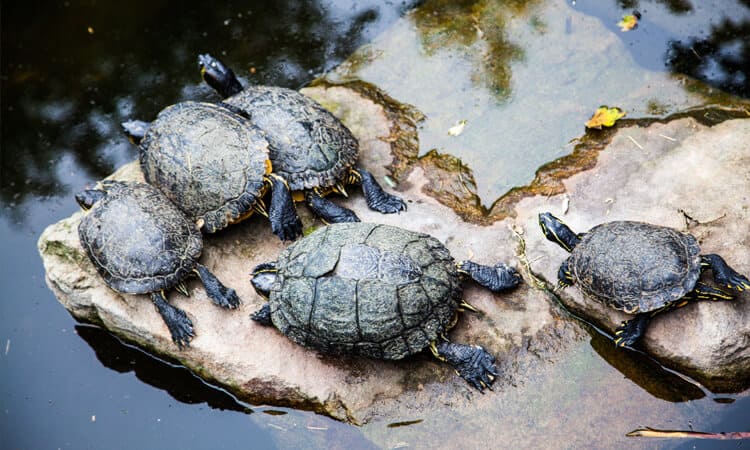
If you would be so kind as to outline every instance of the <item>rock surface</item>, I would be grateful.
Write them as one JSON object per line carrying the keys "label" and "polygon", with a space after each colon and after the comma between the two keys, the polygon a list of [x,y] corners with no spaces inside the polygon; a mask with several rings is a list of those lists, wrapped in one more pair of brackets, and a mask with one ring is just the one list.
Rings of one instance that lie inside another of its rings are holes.
{"label": "rock surface", "polygon": [[[431,164],[414,164],[401,172],[398,192],[408,203],[408,211],[399,215],[382,215],[368,210],[361,194],[355,193],[341,203],[355,210],[362,220],[390,224],[431,234],[446,244],[456,259],[471,259],[481,263],[508,262],[520,268],[526,282],[512,293],[493,295],[467,282],[464,297],[483,313],[464,313],[450,335],[454,341],[481,344],[496,356],[504,375],[495,382],[499,389],[522,378],[530,365],[558,360],[583,336],[577,323],[561,313],[549,288],[556,279],[557,268],[567,254],[543,238],[536,223],[537,212],[550,210],[580,232],[599,222],[619,218],[643,220],[690,230],[698,237],[705,251],[720,253],[737,270],[750,274],[749,234],[750,154],[745,144],[750,136],[750,120],[731,120],[710,129],[688,118],[668,123],[620,129],[594,166],[563,180],[568,193],[548,197],[539,195],[522,198],[514,205],[514,217],[484,227],[465,222],[450,209],[424,193],[435,191]],[[80,212],[46,229],[38,241],[49,285],[63,305],[79,320],[97,323],[119,336],[188,367],[208,381],[224,387],[245,401],[311,409],[351,423],[363,423],[399,412],[437,411],[447,405],[468,415],[476,411],[493,411],[497,396],[477,394],[449,368],[425,354],[397,362],[327,357],[297,346],[273,329],[260,326],[248,317],[263,304],[249,283],[249,272],[256,264],[274,259],[284,245],[271,234],[268,222],[257,216],[206,239],[202,260],[226,285],[235,288],[243,303],[239,310],[229,311],[214,307],[196,281],[190,281],[191,298],[172,292],[169,300],[186,311],[194,323],[197,336],[182,352],[172,343],[165,325],[145,296],[119,295],[106,287],[82,252],[76,233]],[[731,303],[696,303],[654,320],[643,341],[645,349],[665,365],[691,375],[715,389],[735,389],[750,378],[750,299],[747,293]],[[401,143],[390,113],[361,93],[347,87],[317,87],[304,90],[344,120],[361,142],[360,163],[382,181],[388,165],[395,164],[393,143]],[[625,316],[584,300],[574,287],[557,293],[566,306],[610,332]],[[118,179],[142,179],[137,163],[128,164],[112,176]],[[302,205],[298,207],[306,228],[321,226]],[[541,284],[527,269],[529,260],[534,273],[550,282]],[[561,211],[564,197],[570,204],[567,215]]]}

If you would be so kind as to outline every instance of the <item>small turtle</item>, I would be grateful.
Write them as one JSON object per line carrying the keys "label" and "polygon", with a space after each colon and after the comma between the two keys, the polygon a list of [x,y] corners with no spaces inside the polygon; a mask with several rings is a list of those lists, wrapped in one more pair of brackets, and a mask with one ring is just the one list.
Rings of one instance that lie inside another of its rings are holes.
{"label": "small turtle", "polygon": [[619,346],[631,346],[642,336],[651,318],[656,314],[683,306],[690,301],[703,299],[716,300],[732,300],[732,294],[698,281],[702,271],[711,268],[716,284],[740,292],[750,288],[750,280],[729,267],[721,257],[714,254],[700,255],[700,248],[694,236],[666,227],[632,221],[615,221],[601,224],[582,234],[577,234],[549,212],[539,214],[539,223],[547,239],[558,244],[572,254],[562,264],[558,272],[559,286],[564,287],[577,283],[583,294],[594,300],[629,314],[635,314],[634,318],[623,322],[617,329],[615,343]]}
{"label": "small turtle", "polygon": [[360,144],[350,131],[341,121],[315,101],[297,91],[281,87],[263,86],[251,86],[244,89],[231,69],[212,56],[205,54],[198,57],[203,79],[221,95],[226,103],[233,105],[248,113],[253,123],[263,130],[271,143],[270,158],[277,173],[286,179],[292,191],[297,191],[296,200],[304,198],[309,207],[327,223],[359,221],[355,213],[324,198],[327,194],[334,192],[347,195],[344,186],[350,184],[361,185],[369,209],[388,214],[406,210],[406,204],[398,197],[385,192],[372,175],[364,169],[356,166]]}
{"label": "small turtle", "polygon": [[257,292],[270,301],[251,317],[263,325],[273,325],[295,343],[330,354],[358,355],[372,358],[396,360],[419,352],[428,347],[437,358],[451,364],[462,377],[479,390],[490,386],[498,372],[494,364],[494,357],[480,346],[453,343],[444,338],[444,333],[456,322],[457,312],[463,308],[475,310],[462,301],[461,281],[466,275],[495,293],[517,286],[520,275],[513,268],[500,263],[491,268],[467,260],[457,265],[446,247],[431,236],[391,226],[366,223],[342,223],[324,227],[299,240],[283,251],[276,262],[261,264],[253,270],[252,283]]}
{"label": "small turtle", "polygon": [[209,298],[219,306],[231,309],[239,307],[239,299],[233,289],[225,287],[207,268],[198,262],[203,246],[202,236],[195,223],[191,222],[181,211],[152,186],[144,183],[132,183],[107,180],[101,182],[98,189],[85,190],[76,195],[77,202],[86,212],[78,227],[80,241],[87,255],[107,285],[115,291],[130,294],[143,294],[150,293],[151,299],[167,326],[175,343],[180,347],[187,345],[194,335],[192,323],[185,312],[167,303],[165,292],[174,287],[183,294],[189,295],[182,281],[191,274],[197,275],[203,284]]}
{"label": "small turtle", "polygon": [[[262,132],[258,129],[235,108],[226,105],[186,101],[170,106],[161,111],[154,122],[147,125],[132,121],[122,125],[135,133],[143,133],[139,140],[140,162],[146,181],[155,186],[184,212],[196,221],[204,232],[212,233],[244,219],[257,212],[269,218],[273,232],[283,240],[292,240],[301,234],[301,223],[296,212],[286,180],[272,172],[272,166],[268,157],[269,145]],[[266,210],[262,198],[269,187],[272,192],[270,208]]]}

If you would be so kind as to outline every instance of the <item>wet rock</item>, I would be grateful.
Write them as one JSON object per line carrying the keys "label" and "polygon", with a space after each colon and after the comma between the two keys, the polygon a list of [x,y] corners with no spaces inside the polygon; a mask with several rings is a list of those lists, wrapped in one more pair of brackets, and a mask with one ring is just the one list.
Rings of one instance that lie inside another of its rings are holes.
{"label": "wet rock", "polygon": [[[527,230],[528,255],[534,271],[553,285],[557,279],[557,269],[568,254],[558,246],[545,240],[537,224],[537,213],[548,210],[562,219],[576,232],[584,232],[598,223],[613,220],[638,220],[673,227],[697,236],[703,253],[718,253],[739,272],[750,275],[750,153],[746,144],[750,133],[750,120],[730,120],[708,128],[690,117],[666,123],[655,123],[647,127],[634,126],[618,129],[605,150],[598,153],[593,166],[562,180],[566,192],[548,197],[529,197],[516,204],[517,222]],[[649,326],[641,344],[644,350],[666,366],[692,376],[714,391],[736,391],[746,387],[750,376],[750,294],[746,291],[731,302],[697,302],[655,318]],[[584,298],[574,286],[556,293],[568,308],[610,333],[629,316]],[[712,281],[709,272],[701,278],[708,283]]]}
{"label": "wet rock", "polygon": [[[478,394],[448,366],[432,358],[428,352],[396,362],[324,356],[296,345],[276,330],[256,324],[249,316],[264,304],[249,284],[249,274],[254,265],[274,259],[285,245],[272,235],[267,220],[257,216],[206,238],[201,263],[209,267],[223,283],[236,290],[243,304],[232,312],[214,306],[196,281],[189,282],[190,298],[171,291],[169,301],[187,312],[195,327],[196,337],[182,352],[172,342],[166,327],[146,296],[121,295],[107,288],[83,253],[76,231],[81,212],[46,229],[39,240],[39,249],[46,268],[48,284],[62,304],[79,320],[98,324],[119,337],[183,365],[210,382],[222,386],[240,398],[259,405],[264,403],[312,410],[352,423],[365,423],[376,417],[410,414],[423,415],[448,405],[470,411],[493,408],[494,396]],[[452,210],[422,192],[429,181],[422,166],[404,164],[416,157],[415,115],[394,121],[398,108],[381,106],[382,97],[367,95],[368,90],[341,86],[320,86],[303,90],[342,118],[359,139],[362,149],[360,161],[389,191],[386,175],[398,178],[385,168],[392,165],[402,169],[398,193],[408,202],[408,211],[397,215],[384,215],[368,210],[362,195],[350,189],[350,198],[334,200],[356,211],[363,221],[381,222],[428,233],[444,242],[457,260],[470,259],[487,265],[503,260],[524,270],[516,255],[519,240],[505,222],[483,227],[462,221]],[[504,374],[495,384],[498,390],[515,379],[514,374],[539,362],[555,358],[564,347],[580,340],[582,334],[576,325],[562,319],[547,292],[528,283],[507,294],[494,294],[466,282],[464,297],[482,313],[464,313],[450,335],[455,342],[480,344],[496,356]],[[143,179],[135,161],[111,175],[117,179]],[[321,225],[303,205],[298,206],[306,231]],[[528,345],[537,340],[555,345]],[[413,155],[403,160],[393,155]]]}

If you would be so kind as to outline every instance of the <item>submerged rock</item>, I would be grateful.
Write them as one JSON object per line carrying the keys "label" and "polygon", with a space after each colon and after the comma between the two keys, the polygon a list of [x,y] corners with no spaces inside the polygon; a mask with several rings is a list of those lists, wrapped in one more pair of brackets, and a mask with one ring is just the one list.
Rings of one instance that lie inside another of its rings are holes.
{"label": "submerged rock", "polygon": [[[303,90],[342,118],[361,142],[360,164],[381,181],[392,175],[398,182],[397,192],[408,204],[408,212],[386,216],[369,210],[359,192],[337,201],[356,211],[362,220],[395,225],[433,235],[448,247],[456,260],[471,259],[487,265],[502,260],[518,267],[526,282],[512,292],[495,295],[466,282],[463,297],[482,312],[465,314],[450,334],[454,341],[480,344],[496,356],[503,373],[494,386],[499,391],[523,380],[531,366],[560,360],[586,334],[558,308],[551,291],[558,266],[568,254],[543,238],[536,222],[537,212],[550,210],[581,232],[602,221],[627,218],[687,229],[697,235],[705,252],[719,252],[737,270],[750,274],[748,197],[750,193],[750,156],[744,143],[750,135],[750,120],[731,120],[710,129],[690,119],[619,130],[608,147],[584,167],[572,167],[553,182],[565,184],[565,192],[548,197],[543,190],[529,190],[504,204],[508,218],[482,226],[466,222],[439,197],[440,186],[466,186],[466,166],[433,154],[417,159],[415,111],[394,107],[393,101],[360,86],[320,86]],[[249,316],[264,303],[249,284],[249,274],[254,265],[275,259],[284,246],[256,216],[206,239],[201,260],[228,286],[234,288],[243,302],[238,311],[216,309],[195,282],[189,283],[190,299],[172,291],[170,301],[187,312],[194,324],[197,337],[181,352],[172,342],[164,324],[145,296],[120,295],[107,288],[83,253],[76,233],[81,212],[48,227],[38,241],[47,274],[47,282],[62,304],[79,320],[98,324],[116,335],[181,364],[246,401],[310,409],[351,423],[365,423],[377,417],[420,417],[448,406],[462,416],[484,414],[497,408],[498,394],[479,395],[445,365],[434,360],[427,352],[398,362],[331,357],[297,346],[276,330],[255,324]],[[750,378],[750,299],[747,292],[731,303],[697,303],[654,319],[643,341],[644,348],[664,365],[689,374],[715,389],[735,389]],[[566,306],[610,332],[625,316],[583,299],[574,287],[556,293]],[[137,163],[132,163],[113,173],[112,178],[143,180]],[[307,232],[322,224],[299,208]],[[567,215],[562,214],[563,199],[570,203]]]}

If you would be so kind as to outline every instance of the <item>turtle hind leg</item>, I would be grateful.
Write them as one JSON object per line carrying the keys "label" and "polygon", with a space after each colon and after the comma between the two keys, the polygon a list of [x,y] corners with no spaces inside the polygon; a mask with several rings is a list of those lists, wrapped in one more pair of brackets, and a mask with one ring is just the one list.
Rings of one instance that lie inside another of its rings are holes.
{"label": "turtle hind leg", "polygon": [[326,224],[350,222],[360,222],[360,220],[354,212],[335,203],[321,196],[318,192],[312,191],[305,192],[305,199],[307,204],[315,214],[321,218]]}
{"label": "turtle hind leg", "polygon": [[648,325],[653,314],[647,313],[639,313],[634,318],[622,322],[615,332],[615,343],[618,347],[633,346],[640,338],[644,333],[647,326]]}
{"label": "turtle hind leg", "polygon": [[520,274],[513,268],[503,263],[499,263],[494,266],[481,265],[470,261],[463,261],[457,265],[458,270],[472,278],[476,282],[482,286],[495,293],[510,289],[518,285],[521,280]]}
{"label": "turtle hind leg", "polygon": [[372,175],[367,171],[359,167],[351,168],[349,182],[361,185],[368,207],[373,210],[386,214],[398,213],[407,209],[405,202],[400,198],[394,195],[385,192]]}
{"label": "turtle hind leg", "polygon": [[151,292],[151,299],[169,330],[173,341],[180,349],[188,345],[191,339],[195,336],[192,323],[184,311],[168,303],[164,295],[163,291]]}
{"label": "turtle hind leg", "polygon": [[744,290],[750,290],[750,280],[746,277],[740,274],[730,267],[719,255],[713,254],[701,255],[701,263],[703,267],[710,267],[713,273],[714,280],[720,285],[741,292]]}
{"label": "turtle hind leg", "polygon": [[495,362],[495,358],[483,348],[479,346],[459,344],[443,341],[432,346],[432,351],[437,358],[448,363],[453,366],[459,376],[465,379],[468,383],[481,392],[486,388],[492,390],[491,386],[495,379],[499,374]]}
{"label": "turtle hind leg", "polygon": [[564,288],[570,286],[574,283],[574,279],[570,270],[570,265],[571,261],[570,256],[562,263],[558,271],[558,288]]}
{"label": "turtle hind leg", "polygon": [[271,183],[271,203],[268,212],[268,216],[271,223],[272,232],[284,241],[289,240],[293,240],[302,234],[302,224],[295,209],[293,200],[287,184],[280,176],[271,174],[267,179],[267,182]]}
{"label": "turtle hind leg", "polygon": [[229,309],[235,309],[240,305],[240,301],[234,289],[229,288],[222,284],[214,274],[210,272],[208,268],[200,264],[196,264],[195,271],[201,280],[208,296],[215,304],[221,307]]}

